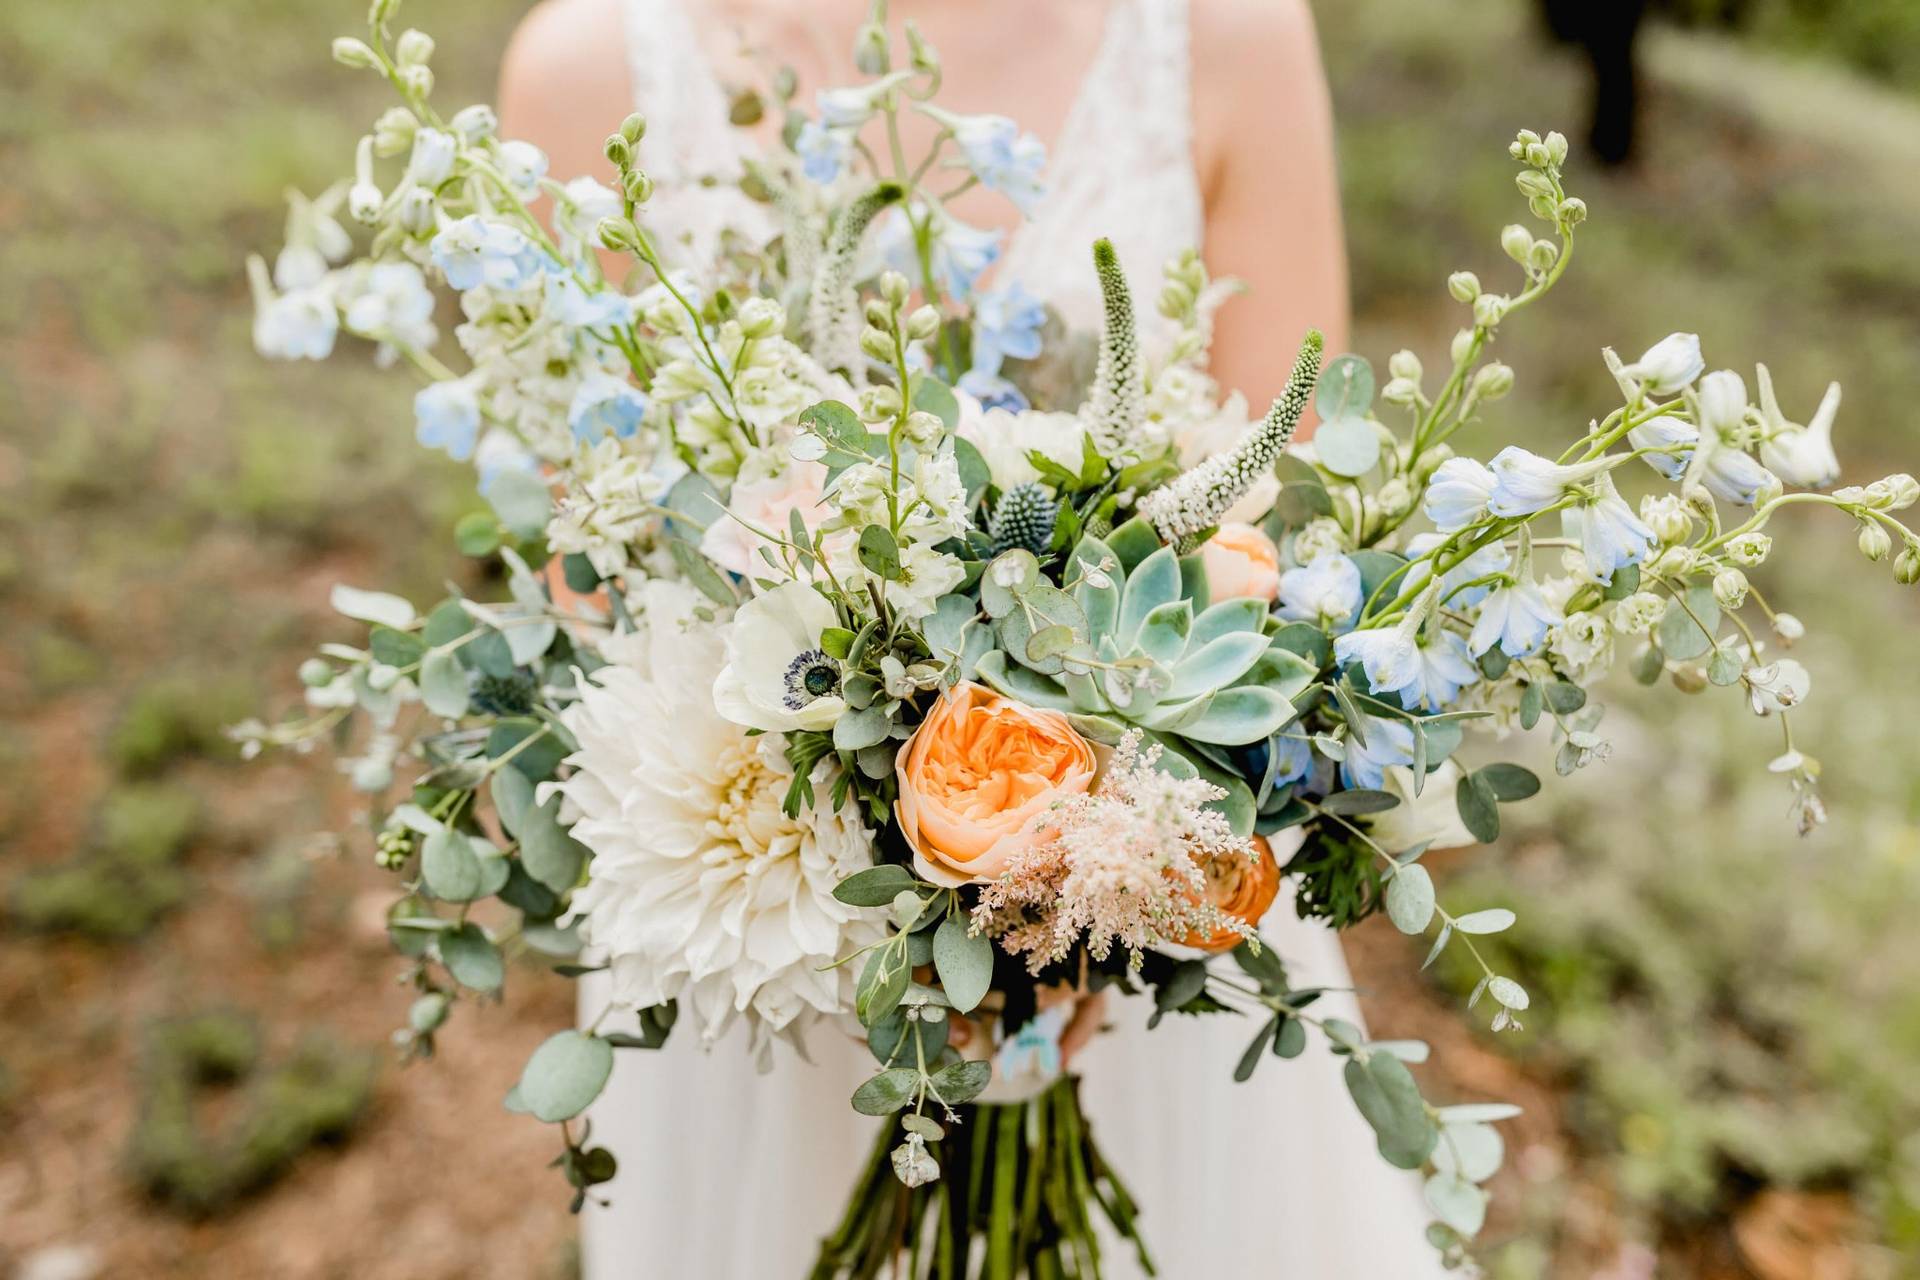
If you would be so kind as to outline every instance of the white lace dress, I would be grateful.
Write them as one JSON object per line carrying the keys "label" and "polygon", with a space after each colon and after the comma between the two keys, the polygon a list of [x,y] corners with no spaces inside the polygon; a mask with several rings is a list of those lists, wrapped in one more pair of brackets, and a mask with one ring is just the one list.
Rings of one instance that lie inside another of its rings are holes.
{"label": "white lace dress", "polygon": [[[1230,1077],[1254,1026],[1234,1016],[1171,1019],[1149,1034],[1144,1000],[1109,1003],[1109,1027],[1075,1062],[1095,1132],[1143,1209],[1142,1225],[1164,1278],[1222,1276],[1415,1280],[1443,1274],[1422,1235],[1426,1217],[1415,1180],[1383,1164],[1340,1079],[1339,1062],[1317,1041],[1301,1059],[1266,1062],[1247,1085]],[[846,1099],[874,1067],[864,1047],[838,1036],[814,1036],[811,1065],[784,1053],[775,1073],[756,1075],[738,1033],[709,1053],[682,1039],[658,1053],[622,1052],[610,1088],[591,1113],[594,1138],[620,1153],[620,1175],[603,1190],[612,1206],[588,1209],[583,1220],[583,1273],[587,1280],[653,1280],[660,1277],[775,1280],[806,1273],[820,1235],[832,1228],[873,1136],[872,1124],[851,1113]],[[1154,297],[1160,263],[1201,239],[1204,224],[1192,153],[1185,0],[1111,0],[1105,36],[1049,158],[1047,193],[995,268],[998,281],[1016,280],[1087,329],[1099,325],[1100,301],[1088,259],[1093,238],[1111,237],[1140,297]],[[687,239],[698,253],[720,224],[756,226],[762,211],[729,189],[695,181],[744,144],[725,121],[725,98],[682,0],[624,0],[636,102],[652,121],[641,159],[660,186],[648,212],[663,240]],[[1351,981],[1335,934],[1292,917],[1282,904],[1263,925],[1298,984],[1347,988]],[[584,1018],[599,1013],[605,990],[588,980],[580,993]],[[1111,1250],[1108,1276],[1121,1280],[1137,1275],[1130,1254]],[[1358,1021],[1351,997],[1329,994],[1321,1009]]]}

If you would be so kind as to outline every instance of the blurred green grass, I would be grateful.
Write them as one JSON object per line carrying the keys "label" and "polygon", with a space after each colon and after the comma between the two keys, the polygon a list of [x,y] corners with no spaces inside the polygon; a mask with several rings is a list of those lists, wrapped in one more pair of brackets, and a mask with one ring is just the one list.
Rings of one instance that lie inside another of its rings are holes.
{"label": "blurred green grass", "polygon": [[[177,789],[181,754],[216,750],[203,710],[292,697],[291,664],[326,628],[325,589],[337,577],[424,594],[454,567],[446,532],[473,500],[465,471],[413,445],[402,385],[355,353],[321,366],[264,364],[251,353],[242,257],[277,244],[283,188],[314,189],[347,169],[356,129],[385,104],[381,85],[329,63],[327,39],[358,24],[359,5],[215,0],[188,8],[83,1],[0,9],[0,157],[12,179],[0,208],[0,707],[20,726],[0,789],[0,846],[50,864],[90,822],[49,816],[28,765],[79,733],[95,752],[80,775],[148,774]],[[1510,964],[1541,993],[1528,1033],[1510,1042],[1530,1070],[1566,1089],[1579,1178],[1608,1184],[1622,1237],[1668,1242],[1741,1210],[1757,1187],[1844,1189],[1885,1247],[1857,1255],[1882,1275],[1920,1238],[1920,1126],[1919,942],[1905,920],[1920,903],[1920,765],[1909,640],[1919,610],[1834,522],[1789,521],[1793,544],[1755,580],[1807,622],[1816,696],[1797,723],[1802,747],[1826,762],[1833,826],[1803,844],[1786,827],[1784,790],[1762,768],[1778,744],[1732,697],[1613,688],[1616,759],[1558,789],[1560,799],[1454,873],[1449,900],[1520,909]],[[1521,380],[1477,440],[1564,441],[1607,401],[1602,344],[1633,353],[1676,327],[1703,331],[1715,364],[1769,363],[1792,415],[1806,415],[1829,376],[1846,383],[1839,444],[1859,480],[1919,463],[1920,186],[1902,157],[1915,116],[1907,102],[1860,97],[1846,73],[1790,77],[1742,47],[1665,35],[1656,43],[1642,166],[1630,175],[1597,174],[1576,155],[1572,184],[1594,211],[1564,286],[1500,339]],[[1520,125],[1578,133],[1584,110],[1581,68],[1537,38],[1530,4],[1352,0],[1318,6],[1336,99],[1361,348],[1377,361],[1404,344],[1437,367],[1459,315],[1440,285],[1459,266],[1502,279],[1496,229],[1521,214],[1503,144]],[[522,0],[408,0],[404,20],[434,32],[445,99],[482,100]],[[1550,1214],[1535,1226],[1549,1251],[1509,1251],[1505,1275],[1566,1275],[1581,1245]]]}

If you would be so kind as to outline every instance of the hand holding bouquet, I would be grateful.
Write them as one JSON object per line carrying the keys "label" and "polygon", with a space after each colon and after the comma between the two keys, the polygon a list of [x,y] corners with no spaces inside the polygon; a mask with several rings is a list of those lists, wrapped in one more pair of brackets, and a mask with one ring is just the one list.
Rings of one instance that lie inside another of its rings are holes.
{"label": "hand holding bouquet", "polygon": [[[499,990],[509,956],[545,955],[565,974],[607,969],[614,1007],[540,1046],[507,1104],[560,1127],[577,1204],[615,1165],[575,1127],[620,1052],[658,1049],[671,1033],[712,1043],[741,1021],[762,1064],[777,1069],[776,1041],[852,1032],[875,1062],[850,1103],[885,1126],[815,1276],[875,1276],[907,1255],[914,1275],[968,1275],[971,1240],[984,1238],[984,1275],[1099,1273],[1095,1210],[1137,1246],[1136,1208],[1095,1145],[1060,1058],[1076,1004],[1093,992],[1149,993],[1152,1016],[1244,1017],[1254,1032],[1234,1078],[1325,1036],[1387,1162],[1424,1172],[1436,1246],[1458,1259],[1481,1224],[1507,1106],[1429,1104],[1407,1067],[1426,1051],[1320,1015],[1258,930],[1288,880],[1295,911],[1344,928],[1380,910],[1440,951],[1510,926],[1509,912],[1446,910],[1419,858],[1430,848],[1497,838],[1502,806],[1534,795],[1539,779],[1466,743],[1547,728],[1562,775],[1607,757],[1592,689],[1619,660],[1642,682],[1738,692],[1782,734],[1781,773],[1802,831],[1821,820],[1816,766],[1789,730],[1809,673],[1777,651],[1802,631],[1746,578],[1770,553],[1769,517],[1789,503],[1826,504],[1856,522],[1862,551],[1920,578],[1920,542],[1896,515],[1920,496],[1909,475],[1831,492],[1836,386],[1804,426],[1785,417],[1766,373],[1706,372],[1698,338],[1678,333],[1630,364],[1603,353],[1621,395],[1583,430],[1476,461],[1448,443],[1514,385],[1488,346],[1566,270],[1587,208],[1563,189],[1564,138],[1522,131],[1512,145],[1520,192],[1540,228],[1502,231],[1516,283],[1499,293],[1462,271],[1447,286],[1469,313],[1438,380],[1403,350],[1380,388],[1367,361],[1300,342],[1283,395],[1255,421],[1205,373],[1212,311],[1226,293],[1192,253],[1168,263],[1157,309],[1170,341],[1145,343],[1113,248],[1091,246],[1106,313],[1088,380],[1059,324],[1016,284],[981,292],[992,240],[952,218],[933,182],[955,172],[1025,205],[1038,192],[1039,146],[1009,121],[937,108],[939,57],[909,25],[900,67],[877,20],[861,38],[862,83],[822,93],[811,116],[779,88],[785,143],[733,176],[765,234],[725,230],[700,254],[650,232],[637,115],[606,141],[619,184],[551,180],[538,150],[500,137],[487,107],[438,113],[424,34],[389,37],[390,0],[377,0],[368,39],[337,42],[336,59],[387,77],[401,99],[360,143],[353,180],[293,209],[277,264],[252,263],[263,353],[322,358],[345,329],[422,376],[414,413],[421,442],[475,463],[491,512],[460,523],[460,550],[504,564],[505,599],[452,596],[423,612],[397,596],[339,587],[334,604],[369,627],[364,645],[328,645],[302,669],[310,716],[241,730],[251,744],[302,745],[367,722],[347,770],[377,800],[377,855],[400,885],[389,923],[417,995],[400,1046],[424,1057],[457,998]],[[911,110],[940,124],[932,155],[876,160],[858,132]],[[1527,990],[1481,963],[1494,1028],[1517,1025]],[[459,293],[458,368],[439,353],[434,284]],[[357,253],[341,210],[371,238]]]}

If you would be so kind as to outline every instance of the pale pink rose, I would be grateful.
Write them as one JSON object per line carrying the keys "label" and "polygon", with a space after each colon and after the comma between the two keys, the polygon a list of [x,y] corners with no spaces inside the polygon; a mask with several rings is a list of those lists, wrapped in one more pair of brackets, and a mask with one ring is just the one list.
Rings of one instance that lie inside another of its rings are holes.
{"label": "pale pink rose", "polygon": [[701,538],[700,550],[710,559],[727,570],[747,576],[765,573],[766,565],[758,550],[768,542],[748,526],[787,536],[791,512],[798,510],[803,524],[811,531],[831,513],[822,501],[827,472],[821,462],[791,460],[783,471],[766,479],[736,484],[731,494],[726,515],[716,514]]}
{"label": "pale pink rose", "polygon": [[1221,525],[1216,533],[1200,549],[1207,575],[1211,600],[1250,597],[1271,601],[1277,597],[1279,586],[1279,553],[1273,541],[1261,529],[1249,524],[1230,522]]}

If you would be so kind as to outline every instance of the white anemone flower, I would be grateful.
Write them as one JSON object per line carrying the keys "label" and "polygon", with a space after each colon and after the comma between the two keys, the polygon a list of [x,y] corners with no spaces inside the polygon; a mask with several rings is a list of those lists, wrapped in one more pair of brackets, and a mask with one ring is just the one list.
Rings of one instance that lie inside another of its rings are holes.
{"label": "white anemone flower", "polygon": [[838,881],[873,864],[873,839],[855,806],[832,810],[823,786],[794,819],[781,812],[791,777],[776,735],[752,735],[717,713],[710,692],[722,650],[718,625],[695,617],[703,599],[684,584],[656,579],[637,592],[643,628],[608,647],[612,665],[597,670],[563,720],[580,747],[569,760],[575,771],[559,788],[576,820],[571,832],[593,855],[590,876],[573,898],[574,915],[591,950],[608,963],[615,1002],[638,1009],[677,999],[683,1020],[708,1047],[744,1018],[759,1065],[770,1069],[775,1035],[799,1044],[807,1028],[851,1009],[851,968],[832,963],[885,936],[882,913],[850,907],[831,896]]}
{"label": "white anemone flower", "polygon": [[807,582],[784,583],[741,606],[725,634],[726,663],[712,684],[713,702],[721,715],[741,726],[771,733],[801,730],[829,730],[847,708],[840,694],[840,665],[821,649],[821,631],[837,623],[834,607]]}
{"label": "white anemone flower", "polygon": [[1832,444],[1832,430],[1841,399],[1840,383],[1831,382],[1812,419],[1804,426],[1790,422],[1781,414],[1768,369],[1762,364],[1756,368],[1761,411],[1768,433],[1761,446],[1761,460],[1784,481],[1805,488],[1824,488],[1834,483],[1840,476],[1840,465]]}

